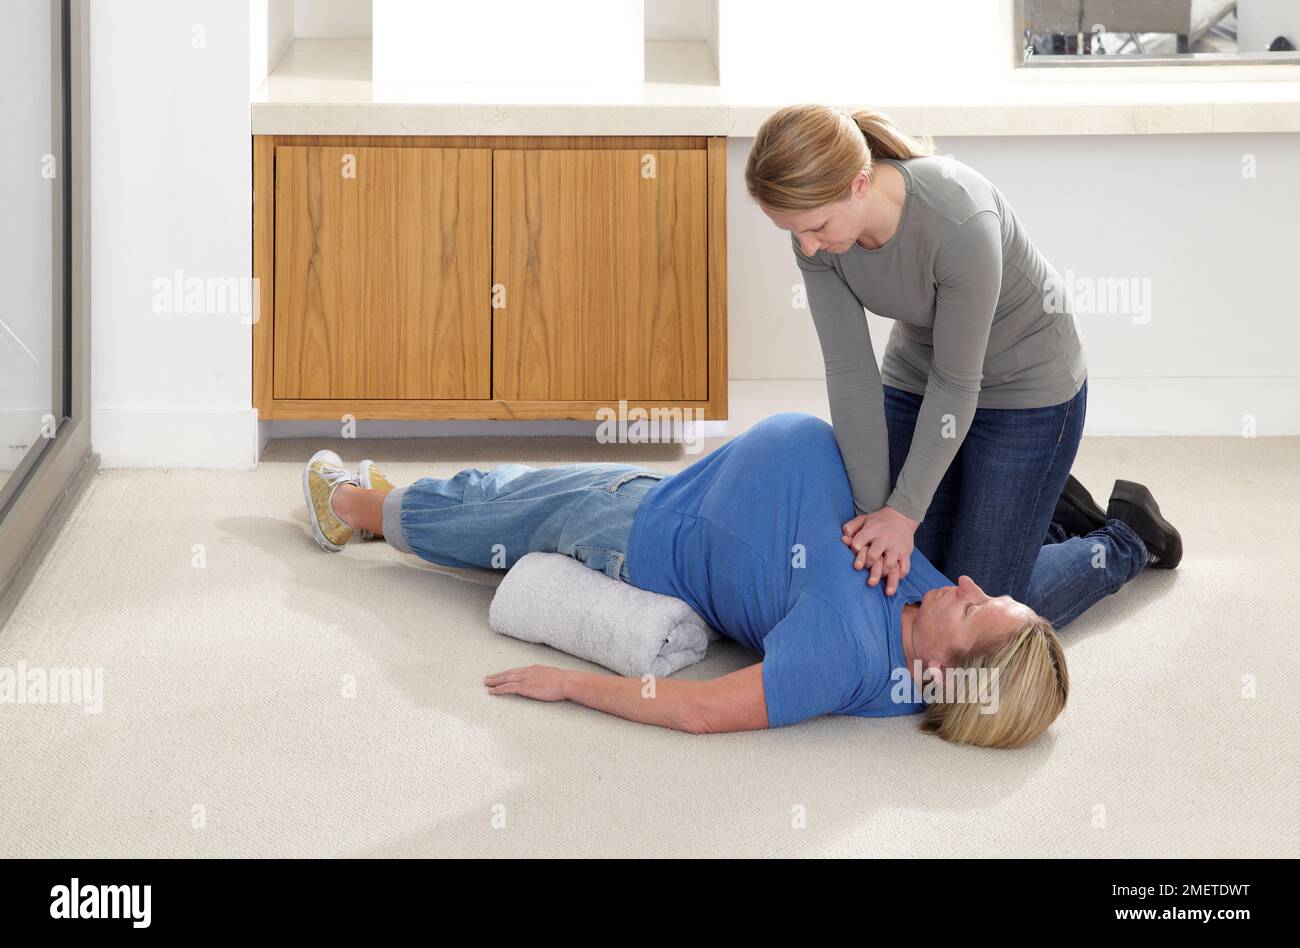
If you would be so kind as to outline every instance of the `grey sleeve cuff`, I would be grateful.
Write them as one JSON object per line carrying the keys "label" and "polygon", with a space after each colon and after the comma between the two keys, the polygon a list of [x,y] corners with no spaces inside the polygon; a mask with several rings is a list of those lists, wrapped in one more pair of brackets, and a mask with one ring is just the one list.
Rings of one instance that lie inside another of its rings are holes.
{"label": "grey sleeve cuff", "polygon": [[407,488],[402,487],[390,491],[384,498],[382,511],[383,531],[385,540],[394,548],[404,553],[415,553],[406,542],[402,529],[401,520],[401,503]]}
{"label": "grey sleeve cuff", "polygon": [[908,502],[896,492],[891,494],[886,504],[888,506],[919,523],[925,519],[926,508],[922,508]]}
{"label": "grey sleeve cuff", "polygon": [[871,513],[883,507],[890,493],[890,473],[888,465],[877,465],[846,469],[854,502],[855,515]]}

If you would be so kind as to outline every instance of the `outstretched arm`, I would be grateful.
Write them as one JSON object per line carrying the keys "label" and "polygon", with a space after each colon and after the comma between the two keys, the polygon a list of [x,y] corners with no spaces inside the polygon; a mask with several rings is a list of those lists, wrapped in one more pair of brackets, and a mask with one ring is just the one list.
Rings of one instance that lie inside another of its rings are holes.
{"label": "outstretched arm", "polygon": [[982,210],[971,216],[941,247],[934,263],[937,282],[933,335],[933,358],[907,457],[887,505],[915,521],[922,520],[941,479],[951,465],[972,423],[982,388],[983,367],[992,323],[1000,295],[1002,268],[1001,222],[993,210]]}
{"label": "outstretched arm", "polygon": [[857,515],[868,514],[883,507],[890,491],[889,446],[883,400],[883,388],[863,305],[837,271],[823,260],[804,256],[793,233],[791,240],[823,356],[832,426],[850,484]]}
{"label": "outstretched arm", "polygon": [[484,679],[490,694],[517,694],[537,700],[550,701],[568,700],[633,721],[661,726],[692,733],[715,733],[768,728],[768,722],[763,683],[762,662],[715,679],[700,681],[616,676],[536,665],[499,672]]}

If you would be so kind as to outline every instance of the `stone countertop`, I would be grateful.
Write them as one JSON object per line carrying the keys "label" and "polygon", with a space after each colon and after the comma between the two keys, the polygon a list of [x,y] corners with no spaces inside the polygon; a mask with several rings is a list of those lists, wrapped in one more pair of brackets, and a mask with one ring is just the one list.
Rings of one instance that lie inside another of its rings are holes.
{"label": "stone countertop", "polygon": [[871,101],[848,101],[840,92],[821,96],[719,86],[710,47],[700,41],[651,41],[646,44],[646,82],[626,84],[570,83],[440,83],[385,86],[371,81],[371,43],[367,40],[296,40],[251,100],[253,134],[356,135],[689,135],[751,137],[770,112],[791,101],[821,101],[848,109],[863,104],[889,115],[906,133],[935,136],[984,136],[1300,132],[1300,66],[1180,66],[1006,70],[1003,75],[963,83],[960,87],[917,84],[873,90]]}

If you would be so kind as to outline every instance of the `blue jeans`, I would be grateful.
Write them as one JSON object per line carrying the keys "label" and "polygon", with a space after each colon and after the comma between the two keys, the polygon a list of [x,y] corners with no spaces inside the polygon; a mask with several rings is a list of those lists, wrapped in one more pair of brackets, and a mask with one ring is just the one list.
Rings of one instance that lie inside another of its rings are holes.
{"label": "blue jeans", "polygon": [[[1144,569],[1149,558],[1144,544],[1126,524],[1113,519],[1086,537],[1071,536],[1051,519],[1077,453],[1086,414],[1087,380],[1071,400],[1053,406],[1029,409],[977,409],[970,430],[939,485],[915,537],[915,546],[949,579],[968,574],[990,596],[1008,595],[1029,606],[1057,627],[1064,626],[1105,596],[1112,594]],[[923,396],[885,386],[885,409],[890,445],[891,487],[896,482],[910,447]]]}
{"label": "blue jeans", "polygon": [[518,464],[505,464],[487,472],[476,468],[464,469],[449,479],[423,477],[407,487],[392,490],[383,501],[384,536],[393,547],[439,565],[461,568],[509,569],[528,552],[564,553],[613,578],[631,583],[626,558],[632,522],[641,499],[666,474],[630,464],[588,463],[539,468]]}

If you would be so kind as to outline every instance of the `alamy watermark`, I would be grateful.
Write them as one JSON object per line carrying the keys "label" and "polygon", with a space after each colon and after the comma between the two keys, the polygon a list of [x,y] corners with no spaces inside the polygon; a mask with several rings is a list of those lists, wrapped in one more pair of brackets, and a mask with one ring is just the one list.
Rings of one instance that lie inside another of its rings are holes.
{"label": "alamy watermark", "polygon": [[14,668],[0,666],[0,704],[64,704],[81,705],[86,714],[99,714],[103,707],[103,668],[49,668],[28,665],[27,661],[19,661]]}
{"label": "alamy watermark", "polygon": [[83,884],[78,877],[72,877],[68,885],[56,885],[50,889],[51,902],[49,912],[52,919],[118,919],[131,921],[133,929],[149,928],[151,922],[151,884],[113,885]]}
{"label": "alamy watermark", "polygon": [[1072,270],[1067,270],[1064,278],[1054,274],[1043,284],[1044,310],[1050,313],[1071,312],[1076,315],[1118,315],[1131,317],[1133,324],[1142,325],[1149,323],[1151,318],[1151,278],[1105,277],[1076,277]]}
{"label": "alamy watermark", "polygon": [[698,434],[696,425],[704,420],[703,408],[657,407],[648,410],[641,407],[628,408],[627,399],[620,399],[617,410],[610,406],[603,406],[596,410],[596,417],[599,422],[595,439],[600,443],[682,443],[686,454],[697,454],[703,449],[704,437]]}
{"label": "alamy watermark", "polygon": [[[949,704],[974,703],[980,705],[980,714],[995,714],[1000,707],[998,680],[1000,669],[981,666],[969,667],[922,668],[921,659],[915,659],[911,673],[906,667],[895,668],[890,676],[892,681],[891,698],[895,703],[914,703],[923,698],[926,703],[942,703]],[[924,683],[918,686],[918,677]]]}
{"label": "alamy watermark", "polygon": [[152,281],[152,312],[162,315],[239,315],[241,324],[249,325],[257,323],[260,315],[260,277],[210,277],[186,276],[182,270],[175,270],[170,277],[161,277]]}

